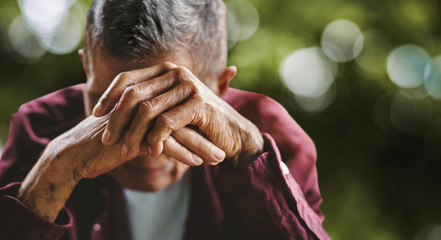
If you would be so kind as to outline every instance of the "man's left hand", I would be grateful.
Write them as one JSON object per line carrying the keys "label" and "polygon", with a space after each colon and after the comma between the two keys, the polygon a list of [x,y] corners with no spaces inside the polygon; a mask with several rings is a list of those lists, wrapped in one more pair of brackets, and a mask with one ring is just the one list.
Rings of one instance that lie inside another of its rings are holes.
{"label": "man's left hand", "polygon": [[[241,115],[197,78],[188,69],[169,63],[164,63],[147,68],[130,71],[119,74],[114,80],[95,106],[93,113],[97,117],[102,116],[113,110],[102,140],[105,145],[114,145],[126,131],[123,148],[127,150],[126,158],[131,159],[145,152],[153,156],[159,155],[163,150],[164,141],[171,135],[184,147],[195,153],[201,152],[197,145],[191,143],[192,139],[188,138],[189,134],[180,134],[185,126],[189,125],[197,128],[193,134],[198,134],[198,130],[204,134],[210,141],[223,150],[225,154],[213,150],[213,156],[208,158],[201,156],[207,164],[216,165],[225,158],[231,160],[234,165],[248,163],[262,151],[263,139],[260,132],[255,125]],[[187,132],[192,129],[185,128]]]}

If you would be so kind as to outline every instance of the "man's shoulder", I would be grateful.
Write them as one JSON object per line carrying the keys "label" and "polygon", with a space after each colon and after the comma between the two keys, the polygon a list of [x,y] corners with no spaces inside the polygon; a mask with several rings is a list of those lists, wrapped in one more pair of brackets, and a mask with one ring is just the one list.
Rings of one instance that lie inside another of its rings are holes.
{"label": "man's shoulder", "polygon": [[79,84],[73,86],[67,87],[45,95],[38,98],[32,100],[21,105],[19,111],[30,112],[34,112],[40,110],[44,110],[44,108],[59,107],[66,106],[72,104],[72,101],[76,102],[81,101],[82,103],[82,95],[84,84]]}
{"label": "man's shoulder", "polygon": [[239,109],[251,107],[261,107],[270,105],[270,106],[278,108],[284,108],[278,102],[271,98],[263,94],[259,93],[242,90],[237,89],[233,88],[229,88],[228,93],[222,98],[227,102],[235,109]]}
{"label": "man's shoulder", "polygon": [[265,95],[258,93],[241,90],[230,88],[226,95],[222,98],[234,108],[234,109],[253,122],[256,123],[270,119],[278,118],[280,120],[293,120],[289,114],[283,106],[273,99]]}
{"label": "man's shoulder", "polygon": [[302,146],[305,151],[308,151],[315,155],[315,148],[311,139],[300,126],[291,116],[283,106],[269,97],[262,94],[249,92],[235,89],[230,89],[224,98],[224,100],[234,108],[242,115],[255,124],[261,132],[269,133],[275,140],[281,149],[282,155],[286,152],[289,152],[294,150],[298,152]]}
{"label": "man's shoulder", "polygon": [[32,130],[37,136],[43,136],[51,138],[55,137],[60,134],[60,131],[65,131],[76,125],[80,121],[84,118],[84,107],[82,91],[84,84],[80,84],[61,89],[25,103],[21,105],[18,111],[13,115],[12,119],[16,124],[20,124],[28,130]]}

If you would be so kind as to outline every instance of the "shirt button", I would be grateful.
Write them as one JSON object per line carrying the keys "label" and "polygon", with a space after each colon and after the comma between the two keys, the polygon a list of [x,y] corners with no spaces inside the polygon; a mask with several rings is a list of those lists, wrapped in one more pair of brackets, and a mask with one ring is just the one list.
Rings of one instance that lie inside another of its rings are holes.
{"label": "shirt button", "polygon": [[280,162],[280,167],[282,171],[283,176],[284,175],[288,175],[289,174],[289,170],[285,163],[281,161]]}
{"label": "shirt button", "polygon": [[95,223],[93,226],[93,230],[96,231],[100,231],[101,227],[102,226],[98,223]]}

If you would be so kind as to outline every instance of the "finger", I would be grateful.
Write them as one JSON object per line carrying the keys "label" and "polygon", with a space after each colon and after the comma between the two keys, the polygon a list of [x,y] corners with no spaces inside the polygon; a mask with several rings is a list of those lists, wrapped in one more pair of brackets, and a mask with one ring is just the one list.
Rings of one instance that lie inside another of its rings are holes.
{"label": "finger", "polygon": [[98,101],[93,110],[92,114],[97,117],[102,116],[109,112],[118,101],[122,95],[125,88],[132,85],[136,84],[140,82],[146,81],[164,74],[170,70],[177,67],[176,65],[172,63],[167,62],[165,63],[159,64],[151,67],[140,69],[135,70],[118,74],[104,93]]}
{"label": "finger", "polygon": [[202,158],[206,163],[211,165],[215,165],[223,161],[225,157],[225,152],[220,149],[215,145],[207,139],[197,132],[188,127],[184,127],[174,132],[173,131],[171,135],[180,143],[188,149]]}
{"label": "finger", "polygon": [[203,161],[198,155],[194,154],[187,149],[178,142],[171,136],[169,136],[164,142],[164,154],[165,154],[185,164],[192,166],[197,166],[202,165]]}
{"label": "finger", "polygon": [[135,157],[140,147],[141,142],[145,139],[146,133],[151,127],[155,118],[160,114],[169,109],[179,104],[193,94],[196,88],[191,87],[191,84],[187,82],[183,82],[171,90],[158,96],[151,99],[145,101],[140,104],[136,114],[125,136],[124,145],[128,150],[129,155],[127,156],[128,158]]}
{"label": "finger", "polygon": [[194,95],[191,99],[180,105],[175,107],[164,113],[158,116],[155,123],[150,131],[147,136],[147,141],[151,150],[151,155],[156,156],[160,154],[162,150],[162,143],[172,132],[182,128],[187,125],[198,125],[199,120],[202,119],[201,113],[202,101],[200,95]]}
{"label": "finger", "polygon": [[143,82],[130,86],[125,89],[110,118],[102,139],[103,144],[108,145],[112,145],[117,142],[122,134],[124,129],[132,119],[136,112],[140,103],[158,95],[171,88],[179,82],[171,71],[165,74],[149,81]]}

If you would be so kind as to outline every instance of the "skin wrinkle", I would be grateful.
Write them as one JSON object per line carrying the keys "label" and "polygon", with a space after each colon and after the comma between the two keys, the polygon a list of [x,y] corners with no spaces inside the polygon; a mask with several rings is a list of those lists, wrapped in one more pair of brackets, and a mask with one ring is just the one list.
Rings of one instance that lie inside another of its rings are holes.
{"label": "skin wrinkle", "polygon": [[[218,137],[221,136],[219,135],[226,134],[221,130],[229,128],[233,128],[231,132],[237,132],[238,129],[235,128],[235,124],[226,123],[221,121],[218,120],[220,119],[213,119],[215,120],[210,123],[207,122],[206,129],[213,129],[216,131],[213,131],[211,135],[207,136],[211,139],[223,139]],[[234,139],[233,141],[221,142],[215,142],[215,144],[219,146],[223,149],[229,149],[225,152],[231,153],[225,157],[229,158],[233,155],[235,155],[239,151],[238,146],[242,145],[240,139],[235,137],[236,136],[229,136],[228,139]],[[210,112],[214,111],[212,106],[208,104],[207,104]],[[225,119],[229,119],[229,117],[233,117],[235,116],[230,116]],[[240,143],[238,144],[232,144],[234,143]],[[207,124],[212,124],[210,125]]]}
{"label": "skin wrinkle", "polygon": [[[150,98],[155,92],[161,94],[166,91],[167,91],[175,86],[174,81],[172,81],[170,80],[174,78],[170,78],[171,74],[168,74],[167,72],[167,82],[170,82],[163,91],[158,91],[150,92],[149,90],[152,89],[156,89],[155,86],[151,86],[145,90],[149,91],[147,94],[144,94],[138,93],[146,98]],[[135,96],[131,96],[130,93],[128,97],[126,91],[131,91],[126,89],[123,93],[122,95],[122,99],[120,101],[121,104],[119,105],[125,105],[124,102],[125,99],[129,99]],[[154,82],[158,85],[162,83],[163,85],[164,81],[158,81],[162,79],[154,78],[156,79],[150,81],[156,81]],[[141,86],[137,85],[132,85],[128,88],[138,88]],[[138,90],[141,92],[145,92],[144,87],[142,90]],[[136,102],[138,103],[143,100],[140,99],[140,100]],[[118,80],[119,80],[124,77],[119,77]],[[113,124],[114,123],[109,124],[112,126]],[[113,129],[113,127],[110,127],[110,129]],[[106,104],[105,102],[102,104]]]}

